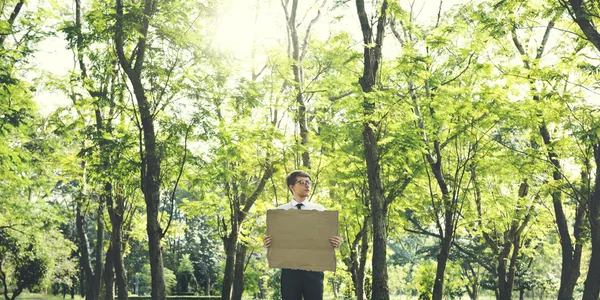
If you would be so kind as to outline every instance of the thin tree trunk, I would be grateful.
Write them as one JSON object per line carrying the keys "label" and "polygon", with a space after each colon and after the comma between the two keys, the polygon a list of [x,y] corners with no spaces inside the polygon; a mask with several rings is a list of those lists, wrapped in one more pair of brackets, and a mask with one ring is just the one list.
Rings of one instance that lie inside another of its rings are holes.
{"label": "thin tree trunk", "polygon": [[79,240],[79,253],[81,257],[81,266],[84,271],[86,292],[86,299],[97,300],[99,296],[101,288],[103,247],[103,235],[104,233],[102,220],[101,216],[104,208],[102,204],[99,205],[97,213],[97,232],[95,252],[94,267],[92,267],[92,263],[87,236],[85,232],[85,218],[82,214],[80,201],[77,202],[77,215],[76,224]]}
{"label": "thin tree trunk", "polygon": [[[324,6],[325,0],[319,9],[315,18],[311,20],[306,31],[305,36],[304,44],[301,46],[298,32],[297,15],[297,11],[299,0],[292,0],[292,7],[288,13],[288,3],[282,1],[283,7],[285,12],[287,24],[288,37],[288,57],[292,60],[291,65],[294,78],[293,84],[295,88],[295,99],[298,106],[298,111],[296,115],[300,133],[301,143],[303,148],[302,153],[302,166],[308,169],[312,168],[308,146],[309,137],[307,109],[306,104],[307,100],[304,95],[304,86],[303,57],[306,52],[307,42],[310,36],[310,32],[312,24],[317,21],[320,15],[320,9]],[[291,50],[289,48],[291,43]]]}
{"label": "thin tree trunk", "polygon": [[143,179],[143,183],[144,199],[146,203],[147,227],[147,232],[149,240],[149,253],[152,276],[152,300],[161,300],[166,298],[166,291],[161,244],[163,233],[159,221],[160,189],[160,159],[157,152],[156,145],[156,139],[152,114],[150,110],[150,105],[145,95],[140,81],[138,84],[133,84],[134,89],[138,102],[144,133],[144,148],[146,172]]}
{"label": "thin tree trunk", "polygon": [[369,247],[369,237],[368,233],[370,232],[372,224],[371,225],[371,220],[369,217],[365,217],[364,226],[366,226],[365,233],[361,238],[360,253],[357,276],[357,295],[360,295],[360,299],[362,300],[364,296],[365,276],[365,272]]}
{"label": "thin tree trunk", "polygon": [[[580,236],[581,230],[576,227],[574,233],[574,237],[577,242],[573,248],[572,240],[569,232],[567,219],[562,204],[562,191],[556,190],[551,193],[555,215],[555,219],[560,237],[560,241],[562,253],[561,281],[558,294],[558,300],[572,300],[574,291],[578,279],[580,275],[580,270],[582,247]],[[562,169],[558,160],[558,156],[551,151],[548,151],[548,156],[552,163],[555,169],[552,173],[554,180],[558,181],[562,179],[561,171]],[[540,132],[546,145],[550,147],[552,142],[546,125],[545,124],[540,127]],[[582,224],[581,220],[576,219],[574,224]],[[578,213],[575,218],[583,218]]]}
{"label": "thin tree trunk", "polygon": [[114,263],[114,249],[112,243],[108,249],[106,253],[105,266],[105,270],[103,278],[104,280],[104,300],[114,300],[114,267],[113,269]]}
{"label": "thin tree trunk", "polygon": [[589,208],[589,217],[591,236],[592,250],[589,267],[584,286],[583,300],[598,300],[600,291],[600,176],[600,142],[594,146],[594,157],[596,164],[596,174],[594,190],[588,204]]}
{"label": "thin tree trunk", "polygon": [[234,276],[235,280],[233,284],[233,290],[231,300],[241,300],[243,295],[244,289],[244,272],[246,260],[247,246],[245,243],[241,242],[238,245],[235,257],[236,257],[235,263]]}
{"label": "thin tree trunk", "polygon": [[236,252],[238,241],[238,231],[235,227],[226,239],[224,239],[224,246],[225,250],[226,258],[223,281],[222,285],[221,298],[223,300],[229,300],[231,295],[231,291],[233,283]]}
{"label": "thin tree trunk", "polygon": [[371,230],[370,225],[370,216],[363,216],[363,226],[354,239],[350,247],[350,254],[343,260],[349,271],[353,283],[355,295],[357,300],[364,300],[364,288],[365,268],[369,245],[369,238],[368,234]]}
{"label": "thin tree trunk", "polygon": [[[533,203],[526,208],[526,213],[522,221],[513,217],[508,229],[493,236],[483,230],[483,237],[495,257],[497,262],[496,269],[498,292],[498,300],[508,300],[512,299],[512,294],[517,263],[520,248],[521,234],[531,218],[533,207]],[[474,185],[475,191],[475,198],[479,223],[484,224],[483,213],[481,202],[481,191],[474,166],[471,171],[471,179]],[[522,201],[528,194],[529,186],[526,179],[519,185],[518,198]],[[518,204],[514,216],[516,216],[522,215],[523,205]]]}
{"label": "thin tree trunk", "polygon": [[524,300],[525,291],[524,289],[520,289],[519,292],[519,300]]}
{"label": "thin tree trunk", "polygon": [[442,198],[444,214],[444,226],[442,231],[440,227],[440,234],[441,238],[440,243],[440,251],[437,257],[436,277],[435,277],[432,295],[432,300],[441,300],[443,296],[443,291],[445,272],[446,267],[449,256],[453,238],[454,238],[454,226],[456,218],[458,217],[456,213],[457,205],[455,200],[450,192],[442,171],[442,156],[439,148],[439,144],[437,141],[435,146],[437,159],[434,161],[430,153],[428,157],[429,163],[442,193]]}
{"label": "thin tree trunk", "polygon": [[296,17],[298,4],[298,0],[293,0],[291,13],[288,19],[288,30],[289,30],[292,47],[291,60],[292,58],[292,69],[294,76],[296,90],[296,94],[295,98],[298,105],[298,112],[297,116],[299,128],[300,130],[301,144],[304,148],[302,154],[302,164],[304,168],[311,169],[310,157],[308,149],[308,131],[307,115],[305,100],[303,94],[303,76],[302,63],[300,55],[300,48],[296,22]]}
{"label": "thin tree trunk", "polygon": [[99,199],[101,199],[98,207],[97,218],[96,245],[95,243],[95,268],[94,272],[96,281],[94,284],[96,298],[100,295],[101,288],[102,286],[101,281],[103,270],[103,261],[102,259],[104,255],[104,222],[102,217],[104,213],[105,204],[101,196]]}
{"label": "thin tree trunk", "polygon": [[142,82],[142,69],[146,52],[149,23],[151,17],[157,4],[155,0],[146,0],[141,25],[139,29],[139,37],[133,57],[135,58],[133,66],[125,55],[123,37],[123,5],[122,0],[116,0],[116,8],[115,45],[119,63],[130,81],[138,105],[143,133],[143,149],[140,153],[142,157],[141,185],[146,205],[146,226],[149,243],[149,255],[151,270],[151,294],[153,300],[166,300],[166,291],[161,243],[164,234],[159,222],[160,189],[161,177],[161,159],[157,150],[157,143],[154,125],[154,116]]}
{"label": "thin tree trunk", "polygon": [[[8,24],[10,29],[11,30],[7,32],[11,32],[15,21],[20,12],[20,11],[25,3],[25,0],[19,0],[16,4],[8,20]],[[8,35],[6,31],[1,34],[0,35],[0,46],[3,46],[5,40]],[[4,1],[3,4],[5,3]]]}
{"label": "thin tree trunk", "polygon": [[[443,292],[445,273],[446,268],[451,246],[451,242],[453,238],[451,233],[450,235],[446,230],[446,235],[442,238],[440,251],[437,256],[436,277],[435,275],[432,297],[433,300],[441,300],[443,296]],[[453,230],[450,228],[446,228],[447,229]]]}
{"label": "thin tree trunk", "polygon": [[[574,232],[574,244],[569,231],[569,227],[562,203],[562,193],[557,187],[551,193],[555,216],[555,221],[559,232],[562,255],[561,280],[557,300],[571,300],[578,279],[580,275],[580,267],[582,250],[581,229],[582,219],[583,215],[578,213],[576,216]],[[536,55],[534,60],[530,59],[528,54],[519,40],[514,25],[511,33],[513,42],[523,59],[523,63],[526,69],[530,70],[532,68],[531,61],[535,62],[541,59],[551,31],[556,21],[563,11],[559,11],[546,27],[546,31],[539,46],[536,51]],[[552,150],[552,139],[544,119],[539,127],[539,132],[547,149],[547,155],[553,167],[552,177],[555,182],[562,180],[562,169],[558,154]],[[536,89],[535,79],[530,79],[530,90],[534,96],[533,100],[537,102],[541,101]]]}
{"label": "thin tree trunk", "polygon": [[205,289],[205,294],[209,296],[212,294],[210,294],[211,292],[211,284],[210,275],[207,279]]}
{"label": "thin tree trunk", "polygon": [[[122,231],[123,221],[123,216],[125,212],[124,199],[121,195],[115,195],[114,197],[112,192],[107,198],[108,209],[112,227],[111,242],[114,270],[116,275],[117,293],[119,300],[128,300],[128,292],[126,271],[124,266],[123,255],[123,241],[122,243],[123,235]],[[106,189],[108,191],[112,191],[112,187],[108,183]],[[116,202],[112,200],[116,198]]]}
{"label": "thin tree trunk", "polygon": [[95,280],[94,272],[92,267],[89,249],[89,244],[86,232],[85,231],[85,220],[84,222],[85,217],[82,215],[82,211],[81,199],[77,201],[76,214],[76,225],[78,236],[78,250],[80,257],[80,266],[83,272],[83,278],[82,282],[84,282],[86,299],[92,300],[96,299],[94,284]]}
{"label": "thin tree trunk", "polygon": [[471,300],[476,300],[478,299],[479,291],[479,282],[478,277],[476,273],[473,269],[471,265],[469,263],[467,272],[471,272],[472,276],[472,282],[468,283],[466,287],[467,292]]}
{"label": "thin tree trunk", "polygon": [[[228,236],[222,237],[226,254],[226,259],[223,282],[222,289],[222,300],[229,300],[231,295],[231,291],[234,280],[243,280],[243,268],[241,274],[238,274],[239,278],[234,276],[238,273],[234,273],[236,258],[236,254],[241,227],[248,213],[258,198],[258,196],[262,193],[267,182],[272,175],[273,170],[271,165],[267,165],[254,192],[248,197],[244,192],[238,195],[237,188],[238,184],[236,182],[227,188],[232,190],[231,206],[233,210],[230,217],[231,221],[230,225],[231,229]],[[225,222],[222,218],[222,227],[226,230]]]}
{"label": "thin tree trunk", "polygon": [[[381,180],[380,165],[376,133],[377,123],[371,120],[376,106],[365,94],[363,104],[365,121],[363,125],[363,141],[367,172],[371,209],[373,232],[372,284],[372,298],[379,300],[389,300],[389,295],[387,265],[387,205]],[[364,0],[356,0],[357,14],[359,19],[363,37],[364,61],[363,75],[358,79],[364,94],[372,92],[375,85],[381,59],[381,55],[388,3],[387,0],[383,0],[377,23],[375,36],[365,9]]]}

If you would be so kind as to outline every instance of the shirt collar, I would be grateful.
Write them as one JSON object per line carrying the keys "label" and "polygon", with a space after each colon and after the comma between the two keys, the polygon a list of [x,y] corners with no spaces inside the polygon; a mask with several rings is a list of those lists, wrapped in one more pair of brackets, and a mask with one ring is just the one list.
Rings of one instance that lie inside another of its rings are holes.
{"label": "shirt collar", "polygon": [[307,205],[308,201],[306,200],[302,201],[304,202],[299,202],[292,198],[291,205],[292,207],[296,207],[296,205],[301,203],[305,206]]}

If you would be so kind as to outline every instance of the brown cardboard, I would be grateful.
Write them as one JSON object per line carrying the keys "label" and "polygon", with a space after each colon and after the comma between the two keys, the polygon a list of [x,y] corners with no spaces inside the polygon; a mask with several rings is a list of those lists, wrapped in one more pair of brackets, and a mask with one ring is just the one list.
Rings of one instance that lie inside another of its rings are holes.
{"label": "brown cardboard", "polygon": [[291,210],[267,210],[267,234],[271,236],[272,241],[268,251],[269,268],[284,268],[314,271],[335,271],[336,267],[335,250],[328,238],[338,235],[338,211],[322,211],[289,209]]}

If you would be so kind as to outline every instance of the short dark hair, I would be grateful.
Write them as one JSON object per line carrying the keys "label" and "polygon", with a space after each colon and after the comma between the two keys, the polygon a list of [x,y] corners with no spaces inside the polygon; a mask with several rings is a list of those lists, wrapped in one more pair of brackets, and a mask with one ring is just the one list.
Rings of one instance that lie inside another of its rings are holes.
{"label": "short dark hair", "polygon": [[295,170],[288,175],[286,180],[288,188],[289,188],[290,185],[294,185],[296,183],[297,177],[307,177],[312,180],[310,176],[306,171],[300,170]]}

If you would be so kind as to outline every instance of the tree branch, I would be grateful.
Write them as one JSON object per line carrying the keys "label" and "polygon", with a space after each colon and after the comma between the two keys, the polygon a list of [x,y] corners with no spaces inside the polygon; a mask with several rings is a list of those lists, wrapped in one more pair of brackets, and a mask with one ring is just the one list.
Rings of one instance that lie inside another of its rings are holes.
{"label": "tree branch", "polygon": [[[10,31],[12,32],[12,28],[17,17],[23,5],[25,0],[20,0],[15,6],[9,18],[8,23],[10,27]],[[0,37],[0,46],[3,45],[3,44],[5,40],[8,35],[8,33],[6,34],[1,34]]]}
{"label": "tree branch", "polygon": [[191,127],[192,126],[187,126],[184,139],[184,152],[180,167],[178,176],[175,182],[173,189],[171,193],[171,209],[169,219],[167,224],[164,230],[160,235],[164,237],[167,232],[169,228],[173,218],[174,208],[174,204],[176,191],[182,175],[187,158],[187,152],[188,154],[187,148],[188,138]]}

